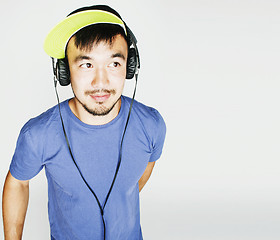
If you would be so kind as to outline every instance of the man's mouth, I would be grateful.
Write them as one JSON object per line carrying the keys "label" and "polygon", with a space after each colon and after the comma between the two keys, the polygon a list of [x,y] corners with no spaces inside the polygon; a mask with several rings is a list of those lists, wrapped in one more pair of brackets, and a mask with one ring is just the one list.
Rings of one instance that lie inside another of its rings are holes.
{"label": "man's mouth", "polygon": [[85,94],[89,96],[95,101],[100,103],[104,102],[110,98],[110,96],[115,94],[116,92],[116,90],[112,89],[113,90],[103,89],[95,89],[97,90],[86,91]]}
{"label": "man's mouth", "polygon": [[107,94],[90,94],[89,96],[97,102],[103,102],[107,100],[111,95],[110,93],[105,93]]}

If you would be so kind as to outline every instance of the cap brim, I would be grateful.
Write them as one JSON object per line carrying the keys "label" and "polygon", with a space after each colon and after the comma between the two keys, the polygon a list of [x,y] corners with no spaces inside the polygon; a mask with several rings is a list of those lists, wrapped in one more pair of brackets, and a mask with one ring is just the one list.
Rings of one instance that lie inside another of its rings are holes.
{"label": "cap brim", "polygon": [[124,22],[119,18],[115,15],[105,11],[97,10],[86,10],[88,11],[79,12],[75,14],[69,16],[60,22],[50,31],[45,40],[44,45],[44,49],[46,53],[50,56],[54,58],[59,59],[65,58],[65,49],[67,44],[69,40],[76,32],[85,27],[89,25],[100,23],[116,24],[121,26],[124,30],[127,35],[126,30]]}

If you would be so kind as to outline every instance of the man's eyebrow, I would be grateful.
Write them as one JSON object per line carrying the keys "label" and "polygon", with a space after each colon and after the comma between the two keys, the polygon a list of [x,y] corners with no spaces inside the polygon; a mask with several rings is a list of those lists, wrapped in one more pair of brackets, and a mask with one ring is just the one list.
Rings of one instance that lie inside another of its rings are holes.
{"label": "man's eyebrow", "polygon": [[[78,62],[84,60],[92,60],[92,58],[86,55],[79,55],[75,57],[74,62]],[[122,53],[118,52],[119,53],[115,53],[111,55],[111,58],[118,58],[118,57],[123,59],[124,60],[126,59],[124,55]]]}
{"label": "man's eyebrow", "polygon": [[74,62],[78,62],[84,60],[92,60],[92,58],[86,55],[79,55],[75,57]]}
{"label": "man's eyebrow", "polygon": [[113,54],[112,53],[111,58],[117,58],[118,57],[123,59],[124,61],[126,59],[124,55],[122,53],[118,52],[118,53]]}

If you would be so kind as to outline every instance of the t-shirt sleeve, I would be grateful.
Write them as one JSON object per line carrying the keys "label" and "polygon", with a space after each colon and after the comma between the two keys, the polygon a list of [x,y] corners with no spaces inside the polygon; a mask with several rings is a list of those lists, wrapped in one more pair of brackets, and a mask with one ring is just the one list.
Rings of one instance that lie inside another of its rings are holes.
{"label": "t-shirt sleeve", "polygon": [[159,112],[155,109],[151,109],[154,113],[155,124],[153,133],[154,135],[152,138],[152,153],[150,157],[150,162],[153,162],[159,159],[162,153],[162,151],[165,139],[166,133],[166,126],[164,121],[162,117]]}
{"label": "t-shirt sleeve", "polygon": [[40,172],[43,167],[42,160],[42,156],[39,152],[39,142],[37,137],[33,134],[31,132],[26,124],[22,129],[19,135],[16,146],[15,153],[14,153],[10,167],[10,171],[13,177],[19,180],[28,180],[32,178]]}

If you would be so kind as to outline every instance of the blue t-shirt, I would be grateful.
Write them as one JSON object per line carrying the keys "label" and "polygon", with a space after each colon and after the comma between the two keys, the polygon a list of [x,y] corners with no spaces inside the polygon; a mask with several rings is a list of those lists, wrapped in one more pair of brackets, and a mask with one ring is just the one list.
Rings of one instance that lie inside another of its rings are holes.
{"label": "blue t-shirt", "polygon": [[[28,180],[35,176],[44,166],[48,184],[48,212],[52,238],[56,240],[103,240],[103,225],[99,207],[94,197],[82,179],[70,155],[64,135],[57,105],[39,116],[28,121],[21,130],[10,168],[11,175],[20,180]],[[138,181],[146,168],[148,162],[155,161],[160,157],[162,151],[166,129],[164,121],[160,114],[155,109],[134,101],[132,111],[123,144],[121,165],[112,191],[104,210],[104,216],[106,227],[106,240],[141,240],[142,236],[140,224]],[[96,194],[101,204],[103,204],[112,182],[118,161],[121,139],[129,110],[131,99],[122,95],[121,108],[117,117],[105,125],[88,125],[82,122],[72,113],[67,100],[61,103],[61,111],[66,131],[74,157],[84,177]]]}

